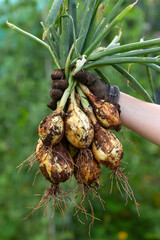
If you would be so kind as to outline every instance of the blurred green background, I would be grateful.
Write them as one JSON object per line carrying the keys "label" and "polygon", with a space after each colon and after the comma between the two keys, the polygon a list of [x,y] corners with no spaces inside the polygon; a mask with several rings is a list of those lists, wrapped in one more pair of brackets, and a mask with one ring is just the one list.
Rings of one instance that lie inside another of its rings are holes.
{"label": "blurred green background", "polygon": [[[11,22],[29,32],[41,38],[42,34],[42,29],[39,21],[44,20],[52,3],[52,0],[0,0],[0,167],[1,171],[0,178],[0,240],[18,240],[22,239],[27,240],[31,239],[38,240],[71,240],[88,239],[88,231],[89,221],[83,225],[79,223],[74,213],[72,206],[68,209],[67,215],[63,217],[56,211],[54,219],[49,221],[50,213],[50,208],[44,218],[43,215],[43,208],[37,211],[25,221],[23,219],[31,210],[26,208],[29,206],[36,206],[41,197],[34,194],[45,192],[43,191],[51,185],[39,174],[33,187],[34,176],[39,166],[36,166],[27,174],[27,168],[23,168],[18,175],[17,166],[30,155],[34,152],[37,139],[37,127],[40,121],[51,112],[46,106],[47,102],[50,101],[49,93],[50,87],[50,74],[55,67],[49,53],[40,45],[32,40],[18,34],[7,27],[5,23],[7,19]],[[104,212],[99,201],[92,201],[95,211],[95,216],[101,219],[101,222],[95,220],[95,222],[91,230],[91,235],[90,239],[96,239],[100,240],[105,239],[111,240],[126,239],[130,240],[141,239],[160,239],[160,148],[144,139],[136,134],[123,128],[124,139],[120,132],[118,135],[124,146],[124,161],[128,163],[126,170],[129,174],[130,182],[136,198],[140,205],[139,209],[140,213],[139,218],[133,201],[129,200],[127,206],[115,186],[111,195],[110,192],[110,184],[108,180],[110,172],[102,167],[101,183],[101,187],[98,192],[105,201],[105,210]],[[120,24],[122,28],[121,44],[138,41],[142,38],[149,39],[160,37],[160,19],[159,15],[160,5],[160,0],[139,0],[138,4],[134,8]],[[113,84],[118,84],[121,90],[136,97],[141,98],[126,82],[121,76],[117,75],[110,67],[106,67],[106,71]],[[151,92],[147,79],[146,68],[136,64],[132,64],[129,70],[146,89]],[[157,102],[160,102],[160,76],[153,71],[153,78]],[[113,38],[114,34],[118,34],[116,29],[109,36],[106,40],[108,44]],[[112,0],[110,6],[111,7],[118,1]],[[129,2],[125,1],[124,6]]]}

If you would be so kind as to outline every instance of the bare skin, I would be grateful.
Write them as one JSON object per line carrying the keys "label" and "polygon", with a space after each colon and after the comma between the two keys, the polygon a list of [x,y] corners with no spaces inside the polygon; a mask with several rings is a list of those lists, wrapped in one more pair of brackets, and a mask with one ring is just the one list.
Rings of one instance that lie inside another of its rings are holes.
{"label": "bare skin", "polygon": [[152,103],[149,103],[135,98],[131,96],[124,93],[120,92],[120,96],[119,103],[121,107],[121,114],[120,116],[122,124],[123,125],[128,128],[135,132],[146,139],[155,144],[159,146],[160,146],[160,105]]}

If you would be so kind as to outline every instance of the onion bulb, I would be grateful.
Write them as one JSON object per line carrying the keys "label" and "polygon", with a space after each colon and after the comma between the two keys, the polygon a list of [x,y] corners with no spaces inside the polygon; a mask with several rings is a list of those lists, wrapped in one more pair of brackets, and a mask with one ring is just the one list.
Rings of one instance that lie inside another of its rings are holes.
{"label": "onion bulb", "polygon": [[56,184],[63,182],[64,182],[69,179],[72,175],[74,171],[74,164],[73,160],[67,150],[61,142],[60,142],[56,145],[53,147],[49,147],[44,145],[42,141],[39,138],[39,140],[36,147],[36,155],[37,159],[39,162],[39,167],[44,177],[51,182],[51,183]]}
{"label": "onion bulb", "polygon": [[106,129],[101,126],[98,122],[91,108],[88,109],[88,114],[94,126],[94,130],[95,132],[93,141],[92,145],[92,149],[94,156],[97,161],[103,165],[108,168],[113,169],[119,166],[120,163],[123,156],[123,147],[120,141],[119,140],[113,133]]}
{"label": "onion bulb", "polygon": [[[63,206],[65,210],[66,208],[66,203],[67,205],[66,198],[71,201],[69,194],[62,189],[59,183],[64,182],[69,179],[72,175],[74,171],[74,164],[73,160],[64,146],[61,142],[54,146],[48,146],[44,145],[44,144],[40,138],[36,146],[35,154],[37,159],[39,163],[39,167],[44,177],[51,182],[51,186],[46,190],[42,196],[42,197],[38,204],[28,215],[25,219],[27,218],[33,213],[40,208],[44,206],[45,206],[44,211],[44,215],[45,215],[48,205],[51,201],[52,199],[52,204],[51,206],[60,210],[60,212],[64,214]],[[77,205],[73,203],[75,207]]]}
{"label": "onion bulb", "polygon": [[53,146],[60,142],[64,134],[64,125],[63,116],[63,112],[62,108],[57,108],[53,113],[44,118],[40,123],[38,127],[38,133],[39,137],[46,146]]}
{"label": "onion bulb", "polygon": [[97,188],[99,187],[99,178],[101,171],[100,164],[95,160],[91,150],[89,149],[81,149],[74,159],[75,165],[75,169],[74,174],[76,178],[78,183],[82,184],[87,185],[87,186],[92,184],[95,183]]}
{"label": "onion bulb", "polygon": [[89,147],[93,139],[94,135],[94,128],[90,120],[87,115],[83,112],[77,104],[75,97],[75,91],[73,90],[71,94],[71,100],[68,107],[65,117],[65,135],[68,141],[74,146],[78,148],[85,148]]}
{"label": "onion bulb", "polygon": [[81,84],[80,85],[81,87],[84,92],[88,97],[90,101],[97,119],[101,125],[105,128],[114,129],[118,131],[119,130],[120,130],[121,123],[120,118],[120,107],[118,104],[114,104],[101,99],[99,99],[93,94],[90,91],[87,87]]}
{"label": "onion bulb", "polygon": [[117,137],[112,133],[98,124],[95,127],[95,134],[94,139],[92,144],[92,148],[95,159],[100,163],[106,167],[112,169],[114,169],[120,165],[121,160],[123,156],[123,147],[121,143]]}

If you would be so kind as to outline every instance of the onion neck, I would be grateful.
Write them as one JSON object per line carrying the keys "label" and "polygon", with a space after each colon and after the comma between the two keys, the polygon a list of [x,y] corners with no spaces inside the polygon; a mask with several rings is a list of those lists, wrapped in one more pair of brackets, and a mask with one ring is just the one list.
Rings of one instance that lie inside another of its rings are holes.
{"label": "onion neck", "polygon": [[81,83],[79,83],[79,85],[82,90],[88,97],[92,102],[95,102],[96,100],[96,96],[93,94],[91,92],[88,87],[84,85]]}

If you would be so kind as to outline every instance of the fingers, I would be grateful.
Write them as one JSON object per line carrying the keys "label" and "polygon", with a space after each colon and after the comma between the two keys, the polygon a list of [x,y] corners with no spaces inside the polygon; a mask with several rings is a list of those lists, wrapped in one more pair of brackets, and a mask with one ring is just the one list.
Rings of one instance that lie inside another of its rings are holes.
{"label": "fingers", "polygon": [[47,107],[48,107],[52,110],[55,110],[57,106],[57,102],[55,101],[50,101],[52,102],[48,102]]}
{"label": "fingers", "polygon": [[83,84],[86,84],[86,71],[84,70],[80,70],[82,71],[77,72],[74,76],[75,79]]}
{"label": "fingers", "polygon": [[54,100],[58,100],[62,97],[63,93],[64,92],[60,89],[51,89],[50,93],[50,97]]}
{"label": "fingers", "polygon": [[65,79],[59,79],[61,80],[56,80],[52,81],[51,85],[53,89],[60,89],[64,91],[68,86],[68,81]]}
{"label": "fingers", "polygon": [[84,70],[82,70],[80,71],[74,75],[74,77],[76,80],[89,87],[93,85],[97,81],[97,77],[92,74],[91,74],[88,72]]}
{"label": "fingers", "polygon": [[50,91],[50,96],[52,99],[53,100],[46,105],[50,108],[50,109],[55,110],[57,106],[57,101],[61,99],[62,96],[64,91],[68,86],[68,82],[65,78],[64,80],[65,75],[64,74],[64,70],[58,69],[54,70],[51,74],[51,78],[52,80],[51,85],[52,89]]}
{"label": "fingers", "polygon": [[51,76],[52,80],[59,79],[65,78],[64,77],[64,71],[60,69],[58,69],[54,70],[51,74]]}

